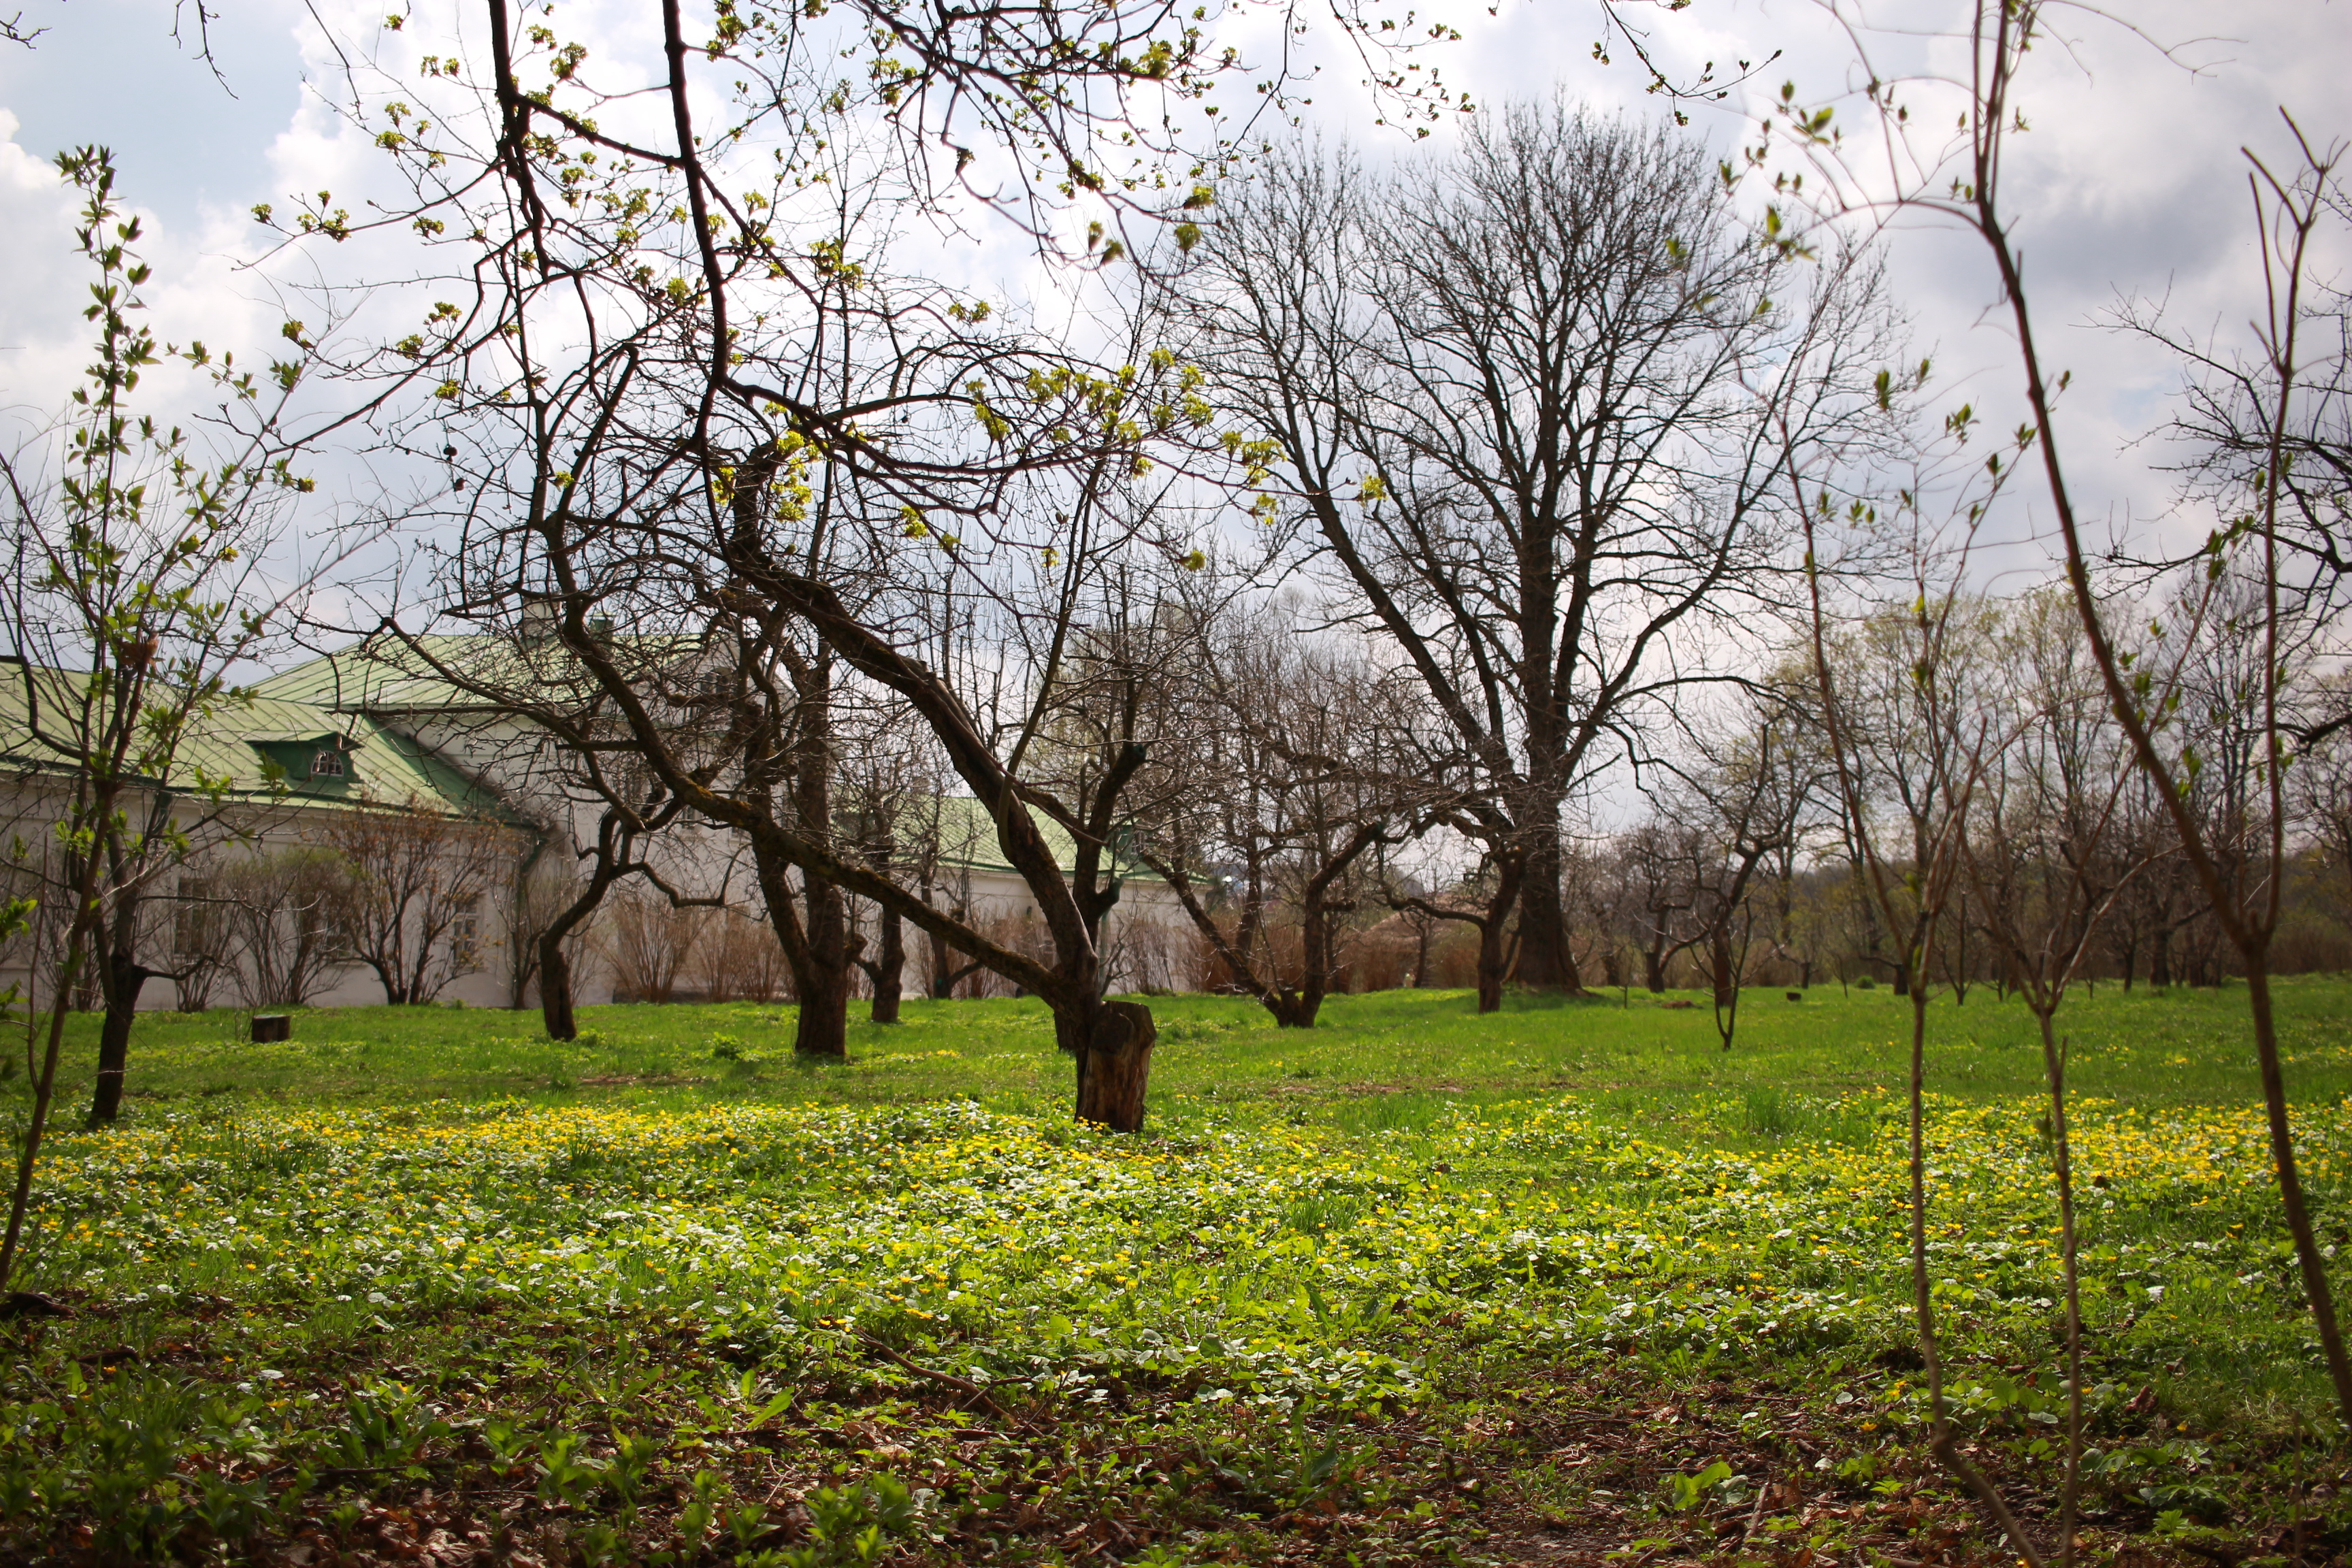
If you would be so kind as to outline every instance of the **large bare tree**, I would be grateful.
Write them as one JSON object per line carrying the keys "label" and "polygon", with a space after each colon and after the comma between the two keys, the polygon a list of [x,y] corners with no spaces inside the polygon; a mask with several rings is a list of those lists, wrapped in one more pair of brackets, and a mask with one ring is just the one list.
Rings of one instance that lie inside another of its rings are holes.
{"label": "large bare tree", "polygon": [[1258,436],[1269,501],[1299,515],[1358,619],[1392,640],[1485,774],[1482,833],[1517,886],[1519,978],[1548,988],[1579,986],[1561,889],[1563,814],[1574,791],[1620,758],[1663,694],[1724,673],[1708,650],[1738,638],[1741,609],[1789,563],[1786,481],[1791,462],[1832,463],[1877,417],[1867,387],[1892,353],[1891,326],[1868,258],[1838,253],[1812,261],[1776,216],[1759,229],[1734,211],[1710,153],[1673,129],[1555,106],[1513,108],[1478,121],[1456,155],[1423,159],[1376,178],[1350,156],[1283,155],[1214,225],[1201,287],[1205,352],[1221,392]]}

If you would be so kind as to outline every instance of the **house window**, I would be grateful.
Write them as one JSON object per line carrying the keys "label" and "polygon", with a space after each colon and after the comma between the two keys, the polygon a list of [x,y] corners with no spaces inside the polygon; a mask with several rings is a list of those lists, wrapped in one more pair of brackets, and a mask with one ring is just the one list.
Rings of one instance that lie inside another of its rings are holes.
{"label": "house window", "polygon": [[450,948],[453,965],[459,972],[469,972],[479,968],[479,899],[476,898],[459,906],[450,926]]}
{"label": "house window", "polygon": [[342,752],[332,747],[325,747],[316,751],[310,769],[311,777],[341,777],[345,773]]}

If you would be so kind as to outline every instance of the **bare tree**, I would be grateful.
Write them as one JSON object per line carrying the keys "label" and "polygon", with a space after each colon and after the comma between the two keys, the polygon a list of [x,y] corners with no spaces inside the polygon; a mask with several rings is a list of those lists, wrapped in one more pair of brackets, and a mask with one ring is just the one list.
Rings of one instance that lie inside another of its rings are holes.
{"label": "bare tree", "polygon": [[[2249,353],[2219,338],[2182,331],[2146,301],[2127,300],[2114,313],[2117,326],[2168,351],[2184,369],[2185,391],[2167,432],[2182,450],[2175,465],[2187,499],[2223,518],[2226,536],[2250,538],[2266,513],[2247,510],[2249,494],[2275,480],[2278,505],[2272,519],[2282,590],[2298,605],[2303,624],[2327,624],[2352,605],[2352,291],[2321,276],[2297,276],[2294,358],[2284,365],[2274,352],[2284,342],[2276,337]],[[2352,202],[2325,155],[2308,174],[2298,216],[2307,244],[2352,232]],[[2311,747],[2352,725],[2352,691],[2340,680],[2314,687],[2292,706],[2286,721],[2298,744]],[[2194,563],[2147,562],[2140,568],[2163,570]]]}
{"label": "bare tree", "polygon": [[217,900],[234,947],[235,975],[241,996],[249,1007],[305,1005],[337,968],[352,960],[338,920],[348,897],[349,868],[331,851],[312,844],[218,853],[206,865],[212,897]]}
{"label": "bare tree", "polygon": [[2122,885],[2102,928],[2126,989],[2132,985],[2141,955],[2145,952],[2148,984],[2162,990],[2175,982],[2179,933],[2205,911],[2192,872],[2179,851],[2170,818],[2144,773],[2135,773],[2125,787],[2109,836],[2116,854],[2142,868]]}
{"label": "bare tree", "polygon": [[486,819],[448,816],[413,802],[404,808],[354,809],[341,812],[320,832],[320,843],[342,862],[346,877],[330,908],[330,919],[348,956],[375,972],[390,1005],[432,1002],[455,978],[487,968],[478,927],[486,901],[519,853],[513,829]]}
{"label": "bare tree", "polygon": [[614,889],[633,877],[646,877],[677,906],[680,896],[659,879],[644,858],[645,844],[678,816],[681,807],[674,801],[656,803],[648,809],[633,808],[612,799],[599,814],[595,838],[579,851],[578,858],[587,864],[587,874],[572,884],[569,896],[528,934],[536,952],[535,966],[544,1029],[551,1039],[571,1040],[577,1037],[573,982],[573,952]]}
{"label": "bare tree", "polygon": [[1715,1026],[1725,1051],[1732,1046],[1756,918],[1751,884],[1770,856],[1795,844],[1806,799],[1797,718],[1769,692],[1752,699],[1747,723],[1727,740],[1708,747],[1701,769],[1682,773],[1695,852],[1689,879],[1697,942],[1706,952]]}
{"label": "bare tree", "polygon": [[1216,224],[1203,287],[1206,353],[1223,395],[1263,431],[1273,496],[1302,516],[1360,621],[1391,639],[1484,773],[1483,836],[1518,898],[1519,976],[1529,984],[1572,989],[1579,984],[1562,900],[1563,810],[1580,784],[1620,758],[1662,694],[1711,676],[1702,647],[1739,635],[1739,603],[1786,564],[1788,464],[1858,439],[1876,410],[1862,392],[1890,350],[1874,268],[1861,258],[1833,257],[1801,282],[1794,240],[1760,242],[1729,208],[1710,153],[1674,131],[1559,108],[1515,108],[1478,122],[1457,158],[1418,163],[1381,182],[1345,158],[1282,157]]}
{"label": "bare tree", "polygon": [[[1392,909],[1435,922],[1467,925],[1475,931],[1477,942],[1475,978],[1477,1012],[1484,1014],[1499,1011],[1504,988],[1519,954],[1509,918],[1517,908],[1521,864],[1517,857],[1489,848],[1465,876],[1451,887],[1431,893],[1408,892],[1391,886],[1383,895]],[[1435,812],[1433,825],[1472,844],[1486,842],[1491,824],[1467,810]]]}
{"label": "bare tree", "polygon": [[[1311,1027],[1339,975],[1343,919],[1374,885],[1376,852],[1417,835],[1430,811],[1441,805],[1444,783],[1417,769],[1418,684],[1379,668],[1350,639],[1316,638],[1297,626],[1287,602],[1230,607],[1200,626],[1200,663],[1190,725],[1167,772],[1169,808],[1150,819],[1136,853],[1170,885],[1232,987],[1254,996],[1282,1027]],[[1274,948],[1275,923],[1295,920],[1300,956],[1294,974]]]}
{"label": "bare tree", "polygon": [[[2352,894],[2352,737],[2342,736],[2338,731],[2306,743],[2296,755],[2289,773],[2291,809],[2311,839],[2325,874],[2342,881],[2341,892]],[[2323,710],[2345,703],[2344,688],[2352,683],[2340,675],[2316,683],[2324,694],[2317,706]]]}
{"label": "bare tree", "polygon": [[1697,857],[1692,830],[1662,818],[1654,810],[1620,838],[1617,861],[1625,889],[1618,904],[1633,946],[1643,961],[1643,984],[1654,995],[1666,990],[1667,966],[1697,939],[1698,932],[1688,918],[1696,902],[1688,874]]}
{"label": "bare tree", "polygon": [[[887,876],[910,848],[920,854],[919,805],[926,800],[930,781],[920,772],[920,752],[907,743],[905,730],[908,714],[887,707],[845,759],[844,802],[839,811],[845,835],[871,868]],[[863,908],[853,904],[850,912],[857,967],[866,975],[870,997],[869,1020],[879,1025],[899,1023],[908,954],[903,917],[887,907],[875,906],[876,940],[868,943],[859,930]]]}

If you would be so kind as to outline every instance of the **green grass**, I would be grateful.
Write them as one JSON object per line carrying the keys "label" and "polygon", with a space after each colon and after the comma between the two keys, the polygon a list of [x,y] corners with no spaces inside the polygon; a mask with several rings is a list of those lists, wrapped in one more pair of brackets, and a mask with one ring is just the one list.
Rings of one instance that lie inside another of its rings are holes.
{"label": "green grass", "polygon": [[[583,1007],[578,1044],[546,1040],[534,1012],[367,1008],[299,1012],[291,1043],[251,1045],[244,1012],[148,1016],[134,1036],[131,1092],[151,1101],[241,1092],[348,1103],[513,1095],[541,1102],[699,1103],[715,1099],[849,1105],[968,1097],[1002,1109],[1050,1113],[1070,1097],[1069,1063],[1055,1052],[1042,1004],[1012,1000],[908,1004],[899,1026],[852,1022],[849,1067],[794,1062],[792,1006],[748,1004]],[[1689,1123],[1688,1097],[1772,1090],[1826,1096],[1906,1081],[1909,1004],[1888,992],[1816,986],[1793,1005],[1778,991],[1749,991],[1732,1050],[1721,1050],[1703,994],[1590,1001],[1513,995],[1495,1017],[1477,1017],[1465,992],[1397,992],[1331,998],[1316,1030],[1280,1030],[1249,1001],[1201,995],[1150,999],[1161,1027],[1151,1087],[1160,1113],[1182,1118],[1205,1104],[1305,1110],[1349,1127],[1379,1128],[1367,1098],[1491,1104],[1570,1089],[1605,1110],[1663,1130]],[[2076,1093],[2144,1107],[2247,1104],[2259,1097],[2241,989],[2126,993],[2109,984],[2063,1013]],[[2042,1061],[2031,1015],[1976,986],[1964,1005],[1941,994],[1932,1007],[1931,1090],[1969,1102],[2040,1094]],[[2279,1017],[2294,1095],[2330,1104],[2352,1091],[2352,988],[2330,976],[2280,982]],[[63,1092],[86,1095],[96,1020],[76,1018]]]}
{"label": "green grass", "polygon": [[[1318,1030],[1278,1032],[1249,1004],[1160,998],[1151,1125],[1130,1140],[1071,1126],[1068,1072],[1034,1002],[911,1004],[903,1026],[855,1026],[848,1065],[794,1062],[788,1007],[587,1008],[582,1043],[544,1041],[534,1015],[434,1008],[300,1013],[289,1044],[252,1046],[241,1014],[145,1018],[133,1040],[133,1112],[116,1131],[58,1137],[29,1278],[73,1314],[0,1322],[0,1558],[362,1561],[414,1555],[435,1530],[499,1557],[803,1567],[858,1562],[1522,1562],[1625,1550],[1628,1562],[2013,1562],[1927,1455],[1905,1270],[1901,1099],[1908,1006],[1887,994],[1818,987],[1801,1003],[1751,992],[1734,1050],[1719,1050],[1706,1007],[1524,998],[1481,1020],[1460,993],[1334,998]],[[2274,1212],[2239,992],[2124,995],[2110,986],[2072,1011],[2092,1338],[2091,1561],[2245,1559],[2345,1529],[2346,1474]],[[1934,1259],[1963,1430],[2037,1523],[2051,1499],[2054,1281],[2038,1045],[2024,1011],[1982,991],[1934,1005]],[[2287,984],[2281,1006],[2314,1194],[2331,1240],[2352,1243],[2352,983]],[[76,1020],[71,1092],[86,1085],[91,1020]]]}

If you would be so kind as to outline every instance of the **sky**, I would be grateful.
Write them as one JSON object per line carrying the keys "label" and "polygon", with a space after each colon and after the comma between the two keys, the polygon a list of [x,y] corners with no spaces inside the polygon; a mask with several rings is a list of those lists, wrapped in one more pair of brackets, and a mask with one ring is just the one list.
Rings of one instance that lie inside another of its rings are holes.
{"label": "sky", "polygon": [[[2352,137],[2352,98],[2340,85],[2352,54],[2352,5],[2338,0],[2159,1],[2117,6],[2118,21],[2060,11],[2058,41],[2038,53],[2021,103],[2033,129],[2017,141],[2009,194],[2048,353],[2074,377],[2061,419],[2064,452],[2089,514],[2119,532],[2203,528],[2200,519],[2175,516],[2153,431],[2161,424],[2179,375],[2168,358],[2102,323],[2119,298],[2164,299],[2168,322],[2239,340],[2261,296],[2242,146],[2277,158],[2288,146],[2277,110],[2288,107],[2316,142]],[[29,50],[0,46],[0,439],[15,440],[57,414],[86,354],[80,270],[70,252],[73,205],[48,162],[59,149],[99,142],[113,148],[157,278],[147,292],[160,333],[265,355],[290,307],[251,261],[263,248],[250,207],[322,189],[362,197],[382,158],[331,110],[338,47],[383,40],[380,12],[351,0],[230,0],[212,26],[214,61],[202,61],[162,0],[25,0],[25,22],[48,29]],[[1819,0],[1700,0],[1679,12],[1636,8],[1658,58],[1679,76],[1706,61],[1782,56],[1718,108],[1695,110],[1691,130],[1727,153],[1754,132],[1754,112],[1788,80],[1805,102],[1843,101],[1853,149],[1867,152],[1872,129],[1840,95],[1854,85],[1853,42]],[[1421,56],[1479,103],[1559,93],[1639,114],[1659,110],[1621,38],[1606,66],[1593,58],[1602,16],[1593,0],[1501,0],[1496,4],[1423,5],[1464,35]],[[1950,232],[1912,223],[1891,239],[1896,289],[1946,397],[1972,400],[1995,429],[2016,419],[2014,360],[1982,251]],[[974,293],[1052,307],[1058,282],[1020,236],[985,229],[918,237],[928,267]],[[1355,67],[1323,29],[1307,46],[1323,71],[1297,95],[1306,129],[1385,159],[1412,149],[1404,132],[1381,127]],[[1842,5],[1892,70],[1947,70],[1964,57],[1938,34],[1963,13],[1955,4]],[[562,0],[562,25],[614,70],[647,67],[643,0]],[[1265,58],[1279,33],[1263,12],[1229,28],[1246,58]],[[271,265],[308,268],[331,281],[340,258],[325,247]],[[198,399],[199,386],[162,374],[151,391],[164,405]],[[361,506],[366,474],[354,468],[341,476],[336,504]],[[2041,569],[2029,548],[2002,558],[2020,575]],[[2029,535],[2042,520],[2030,508],[2011,527]]]}

